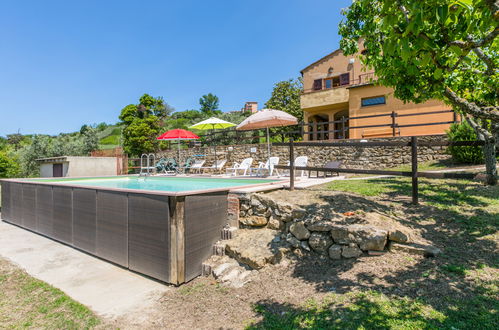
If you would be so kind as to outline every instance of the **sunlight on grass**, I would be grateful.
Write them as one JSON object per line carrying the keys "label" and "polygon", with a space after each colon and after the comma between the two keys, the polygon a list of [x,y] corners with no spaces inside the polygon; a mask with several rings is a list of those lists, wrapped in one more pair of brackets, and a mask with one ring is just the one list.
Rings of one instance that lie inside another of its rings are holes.
{"label": "sunlight on grass", "polygon": [[2,327],[13,328],[20,328],[31,327],[36,328],[69,329],[92,328],[98,325],[100,321],[88,308],[73,300],[60,290],[32,277],[20,270],[1,270],[0,277],[0,323]]}

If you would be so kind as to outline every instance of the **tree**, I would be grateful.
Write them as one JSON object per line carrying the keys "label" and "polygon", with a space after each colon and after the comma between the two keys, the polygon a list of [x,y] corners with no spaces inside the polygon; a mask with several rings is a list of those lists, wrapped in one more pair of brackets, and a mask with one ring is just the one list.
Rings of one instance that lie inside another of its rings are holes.
{"label": "tree", "polygon": [[125,152],[134,155],[139,155],[143,153],[152,152],[156,150],[158,146],[156,138],[159,134],[160,124],[160,118],[166,117],[172,109],[171,107],[166,107],[162,97],[154,98],[145,93],[140,99],[140,103],[136,105],[132,104],[128,105],[122,109],[119,118],[122,122],[124,126],[122,133],[123,135],[123,145]]}
{"label": "tree", "polygon": [[4,152],[0,151],[0,178],[5,178],[16,177],[19,173],[19,166],[17,162]]}
{"label": "tree", "polygon": [[346,55],[357,54],[360,39],[365,49],[360,57],[365,66],[375,71],[379,84],[394,88],[394,95],[404,101],[423,102],[430,99],[439,99],[452,105],[455,110],[459,111],[476,131],[479,138],[485,142],[484,151],[488,184],[497,184],[497,173],[495,153],[495,146],[499,133],[499,75],[498,71],[499,59],[499,43],[497,39],[499,32],[499,2],[494,0],[427,0],[423,1],[407,0],[356,0],[343,13],[345,19],[340,23],[341,47]]}
{"label": "tree", "polygon": [[275,84],[270,98],[265,104],[265,108],[280,110],[284,111],[296,117],[299,121],[303,121],[303,112],[300,105],[300,97],[302,89],[302,83],[300,78],[296,79],[290,79],[285,81],[281,81]]}
{"label": "tree", "polygon": [[[296,117],[300,123],[303,119],[303,112],[300,105],[300,97],[302,90],[302,84],[301,77],[297,79],[291,79],[279,82],[275,84],[270,98],[265,104],[266,108],[284,111]],[[296,130],[297,129],[289,127],[291,128],[277,128],[271,129],[273,134],[282,133],[282,139],[284,142],[284,135],[286,131]],[[300,137],[297,134],[295,138]]]}
{"label": "tree", "polygon": [[219,98],[215,95],[211,93],[210,93],[206,95],[204,95],[199,99],[200,107],[201,105],[200,110],[201,112],[210,114],[210,115],[219,110]]}

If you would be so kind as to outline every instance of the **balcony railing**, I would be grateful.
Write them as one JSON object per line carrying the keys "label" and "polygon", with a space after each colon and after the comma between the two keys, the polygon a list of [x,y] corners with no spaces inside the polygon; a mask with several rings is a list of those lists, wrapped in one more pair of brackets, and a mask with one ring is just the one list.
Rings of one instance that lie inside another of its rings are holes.
{"label": "balcony railing", "polygon": [[339,85],[341,84],[333,85],[330,87],[326,87],[325,83],[322,83],[321,87],[320,88],[316,88],[304,89],[302,93],[304,94],[309,93],[317,92],[325,90],[340,88],[350,87],[354,86],[363,85],[375,82],[377,80],[374,72],[368,72],[370,73],[366,73],[358,75],[356,79],[350,79],[349,83],[347,84]]}

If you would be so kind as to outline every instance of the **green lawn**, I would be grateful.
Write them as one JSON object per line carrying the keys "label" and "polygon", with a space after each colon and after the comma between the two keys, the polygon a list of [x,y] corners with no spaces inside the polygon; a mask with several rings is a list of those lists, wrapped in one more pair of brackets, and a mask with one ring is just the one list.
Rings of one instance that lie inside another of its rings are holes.
{"label": "green lawn", "polygon": [[449,301],[448,307],[442,310],[438,310],[421,301],[407,298],[390,297],[374,291],[358,292],[343,294],[332,294],[321,302],[310,300],[299,308],[271,303],[262,303],[254,306],[255,311],[262,316],[262,320],[258,322],[253,322],[248,325],[247,329],[472,329],[497,329],[498,323],[497,309],[499,304],[496,298],[499,293],[496,287],[471,300],[463,300]]}
{"label": "green lawn", "polygon": [[[451,216],[453,221],[460,223],[469,234],[480,236],[495,233],[499,226],[499,186],[489,187],[485,186],[481,183],[467,180],[442,180],[419,178],[419,196],[422,203],[443,212],[441,216]],[[350,192],[366,196],[385,196],[389,198],[397,199],[401,196],[410,196],[412,191],[411,178],[379,178],[375,179],[334,181],[325,187],[331,190]]]}
{"label": "green lawn", "polygon": [[86,329],[93,328],[100,324],[100,320],[86,307],[69,298],[66,294],[42,281],[36,279],[4,260],[0,259],[0,328],[17,328],[74,329]]}

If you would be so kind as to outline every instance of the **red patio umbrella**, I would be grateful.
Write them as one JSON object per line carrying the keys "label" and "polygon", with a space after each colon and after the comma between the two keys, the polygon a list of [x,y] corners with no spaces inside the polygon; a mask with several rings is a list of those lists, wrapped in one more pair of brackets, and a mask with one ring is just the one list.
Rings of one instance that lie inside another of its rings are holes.
{"label": "red patio umbrella", "polygon": [[199,139],[199,136],[189,131],[182,129],[174,129],[166,132],[157,138],[159,140],[178,140],[178,158],[180,158],[180,141],[183,140],[190,140]]}

